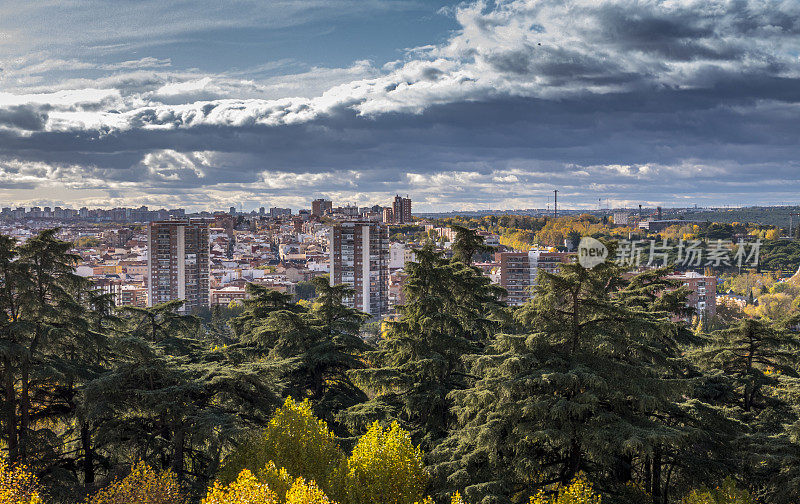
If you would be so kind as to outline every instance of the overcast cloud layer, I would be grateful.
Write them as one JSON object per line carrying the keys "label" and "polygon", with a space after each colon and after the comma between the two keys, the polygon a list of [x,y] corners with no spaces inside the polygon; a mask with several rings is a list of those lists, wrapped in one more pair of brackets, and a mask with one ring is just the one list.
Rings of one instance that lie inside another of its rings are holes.
{"label": "overcast cloud layer", "polygon": [[[48,6],[0,7],[0,204],[95,206],[139,205],[216,209],[240,203],[245,209],[266,205],[308,207],[310,198],[324,196],[341,203],[386,203],[394,193],[411,194],[416,211],[543,207],[554,187],[566,206],[661,204],[682,206],[798,202],[800,172],[800,2],[756,0],[519,0],[462,4],[435,12],[457,28],[414,48],[397,47],[394,59],[377,60],[349,48],[350,58],[262,58],[259,64],[245,66],[216,57],[203,66],[178,65],[164,48],[170,40],[183,41],[219,30],[264,29],[280,34],[296,25],[317,28],[320,19],[338,18],[341,26],[416,12],[422,7],[410,2],[283,2],[273,12],[249,1],[193,19],[194,7],[146,14],[158,22],[133,24],[124,32],[108,32],[122,12],[107,8],[88,15],[85,4],[65,11],[58,44],[34,29]],[[165,3],[142,2],[149,10]]]}

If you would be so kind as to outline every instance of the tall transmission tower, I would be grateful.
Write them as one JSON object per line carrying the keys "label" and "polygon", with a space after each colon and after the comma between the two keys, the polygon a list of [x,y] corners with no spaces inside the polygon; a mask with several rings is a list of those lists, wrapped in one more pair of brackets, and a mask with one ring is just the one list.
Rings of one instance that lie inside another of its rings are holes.
{"label": "tall transmission tower", "polygon": [[554,218],[557,217],[557,197],[558,189],[554,190]]}

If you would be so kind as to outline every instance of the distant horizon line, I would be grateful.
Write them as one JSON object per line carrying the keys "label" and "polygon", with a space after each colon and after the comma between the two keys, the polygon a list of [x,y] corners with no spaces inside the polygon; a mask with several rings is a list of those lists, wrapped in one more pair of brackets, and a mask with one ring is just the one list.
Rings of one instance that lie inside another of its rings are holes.
{"label": "distant horizon line", "polygon": [[[568,206],[559,206],[558,213],[567,212],[600,213],[651,211],[655,211],[659,208],[663,211],[688,210],[722,210],[745,209],[765,209],[772,208],[777,209],[800,208],[800,204],[782,204],[773,204],[726,205],[684,206],[649,205],[617,207],[595,208]],[[152,206],[144,204],[129,206],[90,206],[34,205],[29,206],[10,204],[0,208],[15,211],[21,208],[27,210],[37,208],[41,210],[47,209],[78,210],[85,208],[90,211],[96,210],[109,211],[117,209],[128,209],[137,210],[145,208],[149,211],[177,211],[182,210],[187,214],[199,214],[203,213],[216,214],[230,214],[230,209],[217,209],[189,210],[185,207],[176,207]],[[413,212],[413,215],[423,216],[428,215],[477,213],[511,213],[515,212],[536,213],[553,213],[554,209],[550,207],[530,207],[524,208],[456,209]],[[310,207],[274,206],[270,207],[258,206],[248,210],[238,209],[234,213],[247,215],[255,212],[258,216],[260,208],[264,208],[267,214],[271,208],[282,209],[289,209],[296,213],[302,210],[312,211]],[[345,204],[340,206],[354,206],[360,208],[386,205],[361,205]]]}

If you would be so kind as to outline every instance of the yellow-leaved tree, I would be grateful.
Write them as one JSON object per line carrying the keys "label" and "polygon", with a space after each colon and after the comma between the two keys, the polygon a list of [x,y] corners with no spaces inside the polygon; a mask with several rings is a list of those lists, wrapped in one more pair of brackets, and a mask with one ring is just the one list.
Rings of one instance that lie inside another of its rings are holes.
{"label": "yellow-leaved tree", "polygon": [[[247,469],[261,481],[274,485],[281,481],[278,468],[282,468],[287,477],[301,477],[314,482],[327,494],[333,497],[338,497],[337,489],[342,485],[336,482],[345,461],[345,457],[338,444],[334,435],[328,428],[326,423],[314,416],[309,401],[297,402],[290,397],[286,399],[282,407],[277,410],[264,430],[245,437],[234,451],[226,457],[217,480],[224,485],[236,480],[242,470]],[[282,493],[279,488],[273,488],[280,498]]]}
{"label": "yellow-leaved tree", "polygon": [[451,504],[466,504],[461,495],[460,492],[456,491],[451,497]]}
{"label": "yellow-leaved tree", "polygon": [[530,498],[530,504],[601,504],[601,495],[595,493],[591,484],[582,473],[580,474],[567,485],[558,489],[557,493],[548,495],[542,490]]}
{"label": "yellow-leaved tree", "polygon": [[88,499],[87,504],[183,504],[188,501],[174,474],[170,470],[156,471],[141,461],[132,468],[130,474],[121,480],[117,480]]}
{"label": "yellow-leaved tree", "polygon": [[424,468],[422,451],[413,445],[409,433],[403,429],[395,422],[385,429],[376,421],[364,436],[360,438],[348,460],[347,487],[348,504],[411,504],[423,499],[427,479]]}
{"label": "yellow-leaved tree", "polygon": [[280,501],[285,501],[287,494],[294,482],[292,477],[285,468],[278,468],[273,461],[269,461],[265,467],[258,472],[258,480],[268,485],[275,493]]}
{"label": "yellow-leaved tree", "polygon": [[0,458],[0,504],[41,504],[42,501],[37,490],[37,480],[35,476],[29,472],[23,467],[14,467],[10,466]]}
{"label": "yellow-leaved tree", "polygon": [[693,491],[681,501],[681,504],[754,504],[757,502],[752,497],[748,491],[739,488],[733,479],[729,477],[724,480],[721,484],[713,489],[709,489],[705,488]]}
{"label": "yellow-leaved tree", "polygon": [[275,493],[270,485],[257,479],[249,470],[244,469],[235,481],[223,486],[218,480],[210,489],[202,504],[325,504],[334,504],[314,482],[307,482],[302,478],[298,478],[292,482],[282,497]]}
{"label": "yellow-leaved tree", "polygon": [[[350,457],[346,459],[334,436],[325,423],[314,416],[308,401],[300,403],[289,398],[276,412],[264,431],[246,438],[225,460],[219,476],[206,499],[206,503],[218,502],[209,499],[227,495],[232,504],[241,503],[233,498],[243,492],[230,486],[235,485],[253,490],[257,483],[268,488],[279,502],[294,503],[320,503],[335,502],[342,504],[411,504],[422,500],[427,480],[421,450],[412,444],[410,434],[395,423],[384,429],[377,421],[357,443]],[[241,504],[248,504],[252,501],[242,500]]]}
{"label": "yellow-leaved tree", "polygon": [[224,486],[217,481],[209,491],[205,499],[203,499],[202,504],[277,504],[279,501],[274,491],[266,483],[260,482],[249,470],[243,469],[236,480]]}
{"label": "yellow-leaved tree", "polygon": [[286,504],[331,504],[330,500],[320,488],[313,482],[307,482],[302,478],[298,478],[292,485],[286,495]]}

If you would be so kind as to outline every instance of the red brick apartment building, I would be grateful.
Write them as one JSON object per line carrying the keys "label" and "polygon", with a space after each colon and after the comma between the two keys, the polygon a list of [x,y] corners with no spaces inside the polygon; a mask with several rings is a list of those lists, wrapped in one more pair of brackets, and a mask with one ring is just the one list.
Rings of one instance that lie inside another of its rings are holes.
{"label": "red brick apartment building", "polygon": [[120,294],[120,306],[126,306],[147,307],[147,288],[139,285],[123,285]]}
{"label": "red brick apartment building", "polygon": [[393,221],[396,224],[411,223],[411,198],[404,198],[398,195],[397,194],[394,200],[392,209]]}
{"label": "red brick apartment building", "polygon": [[532,296],[532,289],[536,284],[536,279],[539,269],[555,274],[561,264],[571,260],[575,253],[559,252],[551,252],[539,250],[532,250],[525,252],[496,252],[495,261],[500,265],[500,285],[508,291],[506,301],[511,305],[520,305],[530,300]]}
{"label": "red brick apartment building", "polygon": [[697,314],[701,316],[713,317],[716,313],[716,293],[717,279],[713,276],[706,276],[692,271],[684,273],[669,274],[667,278],[680,281],[690,290],[687,301],[687,306],[694,308]]}

